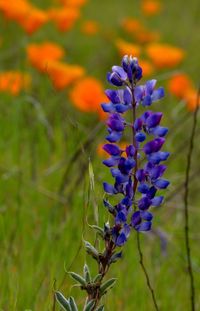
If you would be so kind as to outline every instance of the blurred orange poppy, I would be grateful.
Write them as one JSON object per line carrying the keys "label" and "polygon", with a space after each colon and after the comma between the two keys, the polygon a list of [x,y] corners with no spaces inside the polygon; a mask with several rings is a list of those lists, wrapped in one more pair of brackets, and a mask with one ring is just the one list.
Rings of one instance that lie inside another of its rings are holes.
{"label": "blurred orange poppy", "polygon": [[14,20],[19,20],[17,19],[23,18],[30,8],[30,6],[28,2],[24,0],[20,0],[10,1],[0,0],[0,9],[3,13],[6,18]]}
{"label": "blurred orange poppy", "polygon": [[156,31],[151,31],[144,26],[139,20],[130,18],[126,18],[128,19],[124,19],[122,23],[122,28],[127,32],[133,36],[139,43],[146,43],[154,41],[156,41],[160,38],[160,34]]}
{"label": "blurred orange poppy", "polygon": [[56,89],[61,90],[65,88],[72,83],[83,76],[85,72],[85,71],[82,66],[75,65],[71,65],[59,62],[60,61],[51,61],[46,68],[46,71]]}
{"label": "blurred orange poppy", "polygon": [[89,21],[85,21],[82,25],[81,30],[84,34],[91,35],[95,35],[99,30],[99,26],[97,22],[92,20],[87,20]]}
{"label": "blurred orange poppy", "polygon": [[135,57],[138,57],[140,54],[141,53],[141,49],[139,45],[128,42],[122,39],[117,39],[115,42],[117,48],[121,56],[126,55],[131,55]]}
{"label": "blurred orange poppy", "polygon": [[4,14],[5,17],[9,19],[13,20],[19,23],[24,30],[29,34],[31,34],[37,30],[39,28],[46,22],[47,22],[48,18],[47,14],[43,11],[33,6],[28,2],[24,0],[20,0],[10,1],[0,0],[0,9]]}
{"label": "blurred orange poppy", "polygon": [[165,68],[170,68],[175,66],[179,64],[183,59],[185,55],[185,52],[180,48],[179,48],[166,44],[152,43],[147,46],[146,52],[156,67],[160,69]]}
{"label": "blurred orange poppy", "polygon": [[187,75],[183,73],[180,73],[175,75],[169,80],[168,84],[168,88],[170,92],[170,93],[180,98],[183,98],[185,94],[189,91],[193,89],[193,84],[191,79]]}
{"label": "blurred orange poppy", "polygon": [[43,11],[36,8],[31,8],[23,18],[18,19],[18,22],[22,27],[28,34],[31,34],[37,30],[45,23],[48,21],[48,17],[46,13],[46,12]]}
{"label": "blurred orange poppy", "polygon": [[197,103],[197,90],[196,90],[192,81],[186,74],[182,73],[178,74],[177,74],[170,79],[168,84],[168,88],[171,93],[179,98],[184,100],[188,109],[188,110],[193,111],[195,110]]}
{"label": "blurred orange poppy", "polygon": [[149,61],[145,60],[143,60],[139,59],[139,64],[142,68],[143,76],[150,76],[154,71],[154,69],[152,65]]}
{"label": "blurred orange poppy", "polygon": [[122,21],[122,28],[127,32],[131,34],[135,34],[136,32],[140,31],[140,30],[143,26],[139,20],[131,18],[127,18]]}
{"label": "blurred orange poppy", "polygon": [[59,0],[60,3],[66,6],[71,7],[76,7],[78,8],[85,4],[87,1],[88,0]]}
{"label": "blurred orange poppy", "polygon": [[143,44],[146,43],[158,41],[160,38],[160,33],[156,31],[151,31],[145,28],[142,28],[139,32],[135,33],[135,38],[138,42]]}
{"label": "blurred orange poppy", "polygon": [[62,58],[64,54],[64,49],[58,45],[49,41],[38,44],[29,44],[26,49],[27,53],[28,59],[32,65],[40,71],[45,72],[49,62],[52,61],[58,60]]}
{"label": "blurred orange poppy", "polygon": [[102,102],[107,102],[108,100],[105,94],[104,95],[104,90],[103,86],[100,81],[92,77],[86,77],[76,83],[70,93],[70,98],[73,104],[80,110],[84,112],[95,112],[99,114],[101,118],[105,118],[105,114],[102,110],[101,105]]}
{"label": "blurred orange poppy", "polygon": [[30,86],[31,81],[31,77],[28,74],[19,72],[17,71],[8,71],[4,72],[1,72],[0,75],[0,91],[7,92],[13,95],[17,95],[19,94],[21,90],[26,89]]}
{"label": "blurred orange poppy", "polygon": [[200,105],[200,102],[197,103],[197,98],[198,94],[197,96],[198,91],[194,89],[189,90],[184,96],[184,99],[186,102],[187,107],[189,111],[194,111],[196,108],[197,104]]}
{"label": "blurred orange poppy", "polygon": [[59,30],[62,31],[66,31],[72,28],[77,19],[79,18],[80,14],[79,10],[77,8],[63,7],[65,8],[51,9],[48,12],[49,19],[53,21],[56,25]]}
{"label": "blurred orange poppy", "polygon": [[162,5],[160,1],[156,0],[143,0],[141,5],[142,13],[147,16],[155,15],[160,13],[162,9]]}

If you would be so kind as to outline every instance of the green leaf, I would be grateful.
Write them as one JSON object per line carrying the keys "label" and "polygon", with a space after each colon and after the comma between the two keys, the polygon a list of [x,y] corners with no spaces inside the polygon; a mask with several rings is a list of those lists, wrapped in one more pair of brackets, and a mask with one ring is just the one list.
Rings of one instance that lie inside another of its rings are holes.
{"label": "green leaf", "polygon": [[104,238],[104,232],[103,228],[100,227],[96,225],[91,225],[91,229],[92,228],[96,231],[97,231],[98,234],[103,238]]}
{"label": "green leaf", "polygon": [[85,308],[84,307],[84,311],[91,311],[95,303],[95,301],[94,300],[90,300],[87,304]]}
{"label": "green leaf", "polygon": [[94,283],[95,283],[101,280],[102,276],[102,274],[98,274],[94,277],[93,282]]}
{"label": "green leaf", "polygon": [[56,290],[55,295],[56,299],[62,308],[66,311],[72,311],[72,309],[71,309],[69,301],[63,296],[63,294],[57,291]]}
{"label": "green leaf", "polygon": [[85,264],[83,269],[84,277],[87,283],[90,283],[91,282],[91,278],[89,268],[87,264]]}
{"label": "green leaf", "polygon": [[94,176],[93,167],[91,162],[89,158],[89,177],[91,189],[93,192],[95,187],[94,180]]}
{"label": "green leaf", "polygon": [[104,311],[104,305],[102,305],[100,306],[95,310],[98,311]]}
{"label": "green leaf", "polygon": [[[93,194],[95,189],[94,176],[93,167],[91,162],[89,158],[89,178],[91,190],[93,191]],[[99,216],[98,207],[95,197],[94,198],[93,206],[94,214],[94,218],[97,225],[99,221]]]}
{"label": "green leaf", "polygon": [[75,301],[73,297],[70,297],[69,300],[71,308],[71,311],[78,311],[78,309]]}
{"label": "green leaf", "polygon": [[86,286],[86,282],[84,278],[78,274],[73,272],[69,272],[70,276],[76,281],[83,286]]}
{"label": "green leaf", "polygon": [[101,296],[105,294],[107,291],[113,287],[116,281],[116,278],[112,278],[103,283],[100,287],[100,292]]}
{"label": "green leaf", "polygon": [[98,259],[99,258],[99,254],[95,247],[91,245],[88,241],[85,241],[85,245],[87,253],[92,255],[95,259]]}

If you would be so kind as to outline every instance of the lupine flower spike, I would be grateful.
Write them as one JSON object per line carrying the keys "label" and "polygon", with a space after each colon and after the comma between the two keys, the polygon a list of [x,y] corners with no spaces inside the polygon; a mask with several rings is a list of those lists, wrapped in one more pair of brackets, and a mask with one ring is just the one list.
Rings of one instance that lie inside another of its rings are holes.
{"label": "lupine flower spike", "polygon": [[[108,130],[108,135],[106,138],[109,143],[104,145],[103,148],[111,157],[102,162],[109,167],[114,180],[113,186],[104,181],[104,191],[109,195],[114,195],[120,198],[114,206],[110,206],[109,200],[104,200],[104,204],[113,215],[114,219],[114,224],[112,228],[112,239],[115,245],[121,246],[126,242],[132,227],[137,231],[147,231],[151,229],[153,216],[149,208],[159,206],[163,201],[164,197],[156,194],[161,189],[168,188],[169,182],[161,177],[166,170],[166,166],[161,163],[169,158],[169,152],[161,151],[168,129],[159,125],[162,117],[162,112],[154,112],[146,109],[164,96],[164,91],[162,87],[155,90],[156,80],[148,80],[145,85],[137,85],[142,77],[142,69],[139,65],[137,59],[132,57],[124,56],[122,60],[122,66],[112,66],[112,73],[108,73],[108,81],[119,89],[110,89],[106,90],[106,94],[110,100],[110,104],[102,104],[103,110],[109,114],[107,122]],[[133,135],[133,139],[131,144],[127,146],[125,150],[121,150],[117,144],[123,136],[125,130],[131,130]],[[129,110],[132,111],[132,122],[127,122],[123,115]],[[140,116],[136,116],[137,108],[142,105],[145,111]]]}
{"label": "lupine flower spike", "polygon": [[[166,127],[161,126],[162,112],[154,112],[148,109],[153,103],[164,97],[164,92],[163,87],[155,88],[156,80],[149,80],[143,85],[137,85],[142,77],[142,69],[139,65],[137,59],[130,56],[124,56],[122,60],[122,66],[112,66],[112,71],[108,73],[107,79],[110,84],[116,88],[104,91],[110,102],[101,105],[104,112],[108,113],[108,118],[106,122],[108,133],[106,137],[107,142],[103,147],[104,151],[110,156],[102,163],[108,167],[114,180],[112,184],[104,182],[103,187],[106,194],[103,203],[105,207],[111,215],[112,219],[111,223],[106,223],[103,228],[93,225],[93,229],[97,232],[104,242],[104,250],[99,250],[85,240],[85,245],[87,253],[92,256],[97,263],[98,267],[98,271],[96,276],[92,278],[87,265],[84,266],[83,272],[83,276],[70,272],[71,277],[80,285],[81,289],[87,292],[86,302],[83,310],[98,311],[104,310],[104,306],[101,303],[101,299],[114,284],[117,279],[111,278],[104,282],[104,278],[112,264],[118,261],[122,255],[122,247],[127,241],[132,229],[138,232],[151,230],[153,216],[152,211],[152,207],[157,207],[161,205],[164,199],[163,195],[159,195],[159,191],[168,187],[169,181],[162,177],[167,167],[163,163],[169,156],[169,152],[161,150],[165,142],[165,137],[168,131]],[[56,298],[61,305],[66,310],[74,310],[72,307],[75,302],[71,298],[67,299],[60,293],[56,291]],[[132,135],[131,143],[123,148],[120,140],[128,130]],[[114,204],[109,202],[109,197],[113,197]],[[138,116],[138,108],[143,112]]]}

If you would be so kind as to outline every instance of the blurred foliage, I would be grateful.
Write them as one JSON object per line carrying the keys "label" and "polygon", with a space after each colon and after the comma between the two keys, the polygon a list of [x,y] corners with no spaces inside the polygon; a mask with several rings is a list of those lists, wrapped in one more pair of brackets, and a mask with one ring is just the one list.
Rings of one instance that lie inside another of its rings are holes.
{"label": "blurred foliage", "polygon": [[[105,80],[106,73],[112,64],[121,62],[114,40],[120,38],[135,43],[131,36],[122,29],[122,21],[126,18],[138,18],[147,30],[158,31],[161,35],[160,42],[181,48],[185,54],[184,60],[175,67],[155,71],[152,76],[158,80],[159,85],[164,85],[166,89],[165,100],[157,104],[155,109],[164,111],[164,122],[170,129],[166,147],[172,154],[168,162],[168,177],[172,184],[169,190],[165,204],[155,212],[154,229],[151,234],[142,236],[142,245],[146,264],[156,291],[157,298],[162,310],[189,310],[189,287],[186,262],[184,235],[183,199],[186,158],[193,114],[188,109],[184,98],[178,98],[167,91],[168,80],[177,72],[186,73],[196,89],[199,83],[199,44],[200,40],[199,19],[200,4],[198,0],[193,0],[183,5],[181,0],[165,2],[161,0],[162,10],[157,15],[145,16],[141,9],[142,1],[104,1],[90,0],[80,8],[80,17],[69,31],[60,32],[50,20],[31,35],[26,33],[16,21],[6,19],[1,11],[0,16],[0,72],[19,71],[30,75],[32,82],[28,89],[23,87],[17,96],[0,90],[0,105],[1,109],[0,124],[0,173],[0,247],[1,251],[0,264],[1,275],[0,292],[0,310],[6,311],[17,310],[53,310],[53,284],[67,296],[72,294],[80,304],[84,304],[84,298],[76,288],[72,287],[72,282],[66,274],[65,269],[73,269],[80,273],[86,257],[82,244],[83,237],[93,242],[93,231],[86,225],[94,222],[94,212],[93,205],[97,203],[99,207],[99,218],[101,223],[107,221],[107,214],[101,203],[103,194],[102,181],[111,177],[101,164],[101,158],[96,151],[98,144],[104,140],[105,129],[97,113],[81,112],[75,108],[69,98],[73,83],[61,90],[57,90],[50,79],[49,75],[37,71],[27,59],[26,48],[31,44],[49,41],[59,45],[66,51],[61,62],[83,67],[87,76],[92,76],[107,87]],[[138,261],[138,255],[136,247],[136,237],[133,233],[125,248],[123,260],[110,272],[110,276],[119,278],[117,284],[105,302],[108,310],[154,310]],[[198,225],[200,220],[198,181],[200,170],[199,162],[200,148],[198,142],[200,133],[199,122],[195,142],[195,155],[192,162],[190,190],[190,213],[192,261],[195,273],[195,281],[197,292],[197,310],[200,309],[200,258]],[[31,3],[44,11],[59,5],[55,0],[35,1]],[[89,20],[95,21],[100,29],[92,35],[83,32],[83,24]],[[95,194],[89,190],[89,157],[93,165],[95,185]],[[145,44],[140,44],[141,48],[145,51]],[[0,0],[0,4],[7,2]]]}

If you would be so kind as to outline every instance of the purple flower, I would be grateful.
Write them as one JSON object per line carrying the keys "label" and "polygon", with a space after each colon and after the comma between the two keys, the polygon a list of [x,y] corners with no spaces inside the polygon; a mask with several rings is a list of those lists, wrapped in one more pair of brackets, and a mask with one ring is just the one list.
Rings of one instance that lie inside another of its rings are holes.
{"label": "purple flower", "polygon": [[154,102],[164,97],[164,89],[161,87],[155,90],[156,80],[148,80],[145,85],[140,86],[136,86],[134,93],[135,100],[137,104],[142,103],[143,106],[149,106]]}
{"label": "purple flower", "polygon": [[103,184],[104,190],[106,193],[111,194],[116,194],[117,192],[115,188],[113,188],[115,187],[105,182]]}
{"label": "purple flower", "polygon": [[115,243],[116,243],[117,247],[118,245],[119,247],[124,245],[127,240],[127,238],[124,232],[121,232],[118,236]]}
{"label": "purple flower", "polygon": [[142,77],[142,68],[139,66],[137,58],[126,55],[125,55],[122,60],[122,65],[124,70],[127,74],[130,83],[132,83],[134,81],[139,81]]}
{"label": "purple flower", "polygon": [[111,130],[118,132],[122,132],[124,130],[125,126],[125,121],[119,114],[115,113],[116,114],[111,114],[107,121],[107,124]]}
{"label": "purple flower", "polygon": [[141,216],[143,220],[150,221],[152,220],[153,216],[150,212],[146,211],[140,211]]}
{"label": "purple flower", "polygon": [[154,164],[158,164],[162,161],[163,161],[167,160],[170,154],[169,152],[164,152],[158,151],[160,152],[151,153],[153,154],[148,155],[148,161]]}
{"label": "purple flower", "polygon": [[167,188],[170,183],[168,180],[162,179],[157,179],[154,183],[155,187],[157,187],[159,189],[163,189]]}
{"label": "purple flower", "polygon": [[137,211],[133,213],[131,219],[131,225],[134,227],[139,224],[141,223],[142,219],[140,213],[140,211]]}
{"label": "purple flower", "polygon": [[160,112],[156,112],[158,113],[152,113],[146,120],[146,124],[148,128],[153,128],[159,124],[162,117],[162,113]]}
{"label": "purple flower", "polygon": [[136,133],[135,138],[137,142],[142,142],[146,139],[146,135],[142,132],[138,132],[140,133]]}
{"label": "purple flower", "polygon": [[141,193],[145,194],[148,193],[149,189],[149,188],[148,184],[144,183],[140,183],[138,187],[138,191]]}
{"label": "purple flower", "polygon": [[119,66],[113,66],[112,69],[112,73],[108,73],[107,77],[108,81],[109,82],[115,86],[122,86],[127,79],[127,75],[123,68]]}
{"label": "purple flower", "polygon": [[114,226],[112,230],[112,233],[113,239],[116,245],[120,247],[124,245],[128,238],[130,234],[130,226],[128,224],[124,224],[122,227],[118,225]]}
{"label": "purple flower", "polygon": [[121,102],[123,99],[123,90],[116,90],[108,89],[104,91],[106,92],[105,93],[110,101],[114,104],[116,104],[121,103]]}
{"label": "purple flower", "polygon": [[108,167],[112,167],[116,165],[117,165],[117,164],[119,161],[120,157],[113,157],[115,156],[111,157],[105,160],[103,160],[103,164],[107,166]]}
{"label": "purple flower", "polygon": [[131,226],[135,228],[138,231],[149,231],[151,228],[151,221],[153,217],[152,214],[146,211],[138,211],[134,212],[131,218]]}
{"label": "purple flower", "polygon": [[151,204],[151,201],[148,196],[145,196],[141,198],[138,202],[138,208],[141,210],[145,210],[149,208]]}
{"label": "purple flower", "polygon": [[164,138],[157,138],[153,140],[148,142],[144,145],[143,150],[144,151],[146,155],[157,152],[158,151],[161,149],[163,144],[164,144],[165,140]]}
{"label": "purple flower", "polygon": [[142,118],[137,118],[134,123],[134,128],[136,132],[142,130],[143,122]]}
{"label": "purple flower", "polygon": [[103,110],[106,112],[111,113],[117,112],[118,113],[123,113],[132,108],[132,94],[128,88],[123,89],[125,90],[119,89],[121,90],[113,90],[109,89],[105,91],[105,93],[111,102],[107,104],[108,103],[104,104],[104,103],[101,105]]}
{"label": "purple flower", "polygon": [[107,140],[112,143],[114,142],[118,142],[121,138],[122,136],[122,132],[114,131],[108,129],[108,130],[110,134],[107,136],[106,137]]}
{"label": "purple flower", "polygon": [[113,156],[117,156],[121,154],[121,150],[120,149],[117,145],[113,144],[105,144],[103,147],[104,150],[109,154]]}
{"label": "purple flower", "polygon": [[126,213],[122,212],[124,211],[119,211],[116,216],[115,221],[116,225],[117,224],[125,223],[127,219]]}
{"label": "purple flower", "polygon": [[145,221],[147,222],[143,222],[139,225],[135,226],[135,229],[139,232],[147,231],[151,230],[152,222],[150,221]]}
{"label": "purple flower", "polygon": [[[169,153],[165,151],[161,151],[168,129],[160,125],[163,114],[160,112],[155,112],[148,110],[144,111],[141,115],[137,115],[137,108],[140,104],[143,109],[164,96],[164,91],[162,87],[156,89],[156,79],[148,80],[145,85],[137,85],[142,76],[142,70],[136,58],[125,55],[122,60],[122,66],[113,66],[111,73],[108,73],[108,81],[119,89],[107,89],[105,92],[111,103],[106,104],[102,103],[102,109],[109,114],[106,124],[107,124],[108,135],[106,137],[109,143],[105,144],[102,148],[111,156],[102,162],[110,168],[110,172],[114,180],[112,184],[105,182],[102,184],[107,195],[116,196],[116,204],[112,205],[105,199],[104,204],[107,209],[114,217],[114,224],[110,231],[112,239],[116,246],[122,247],[126,242],[129,236],[131,227],[139,232],[151,230],[153,216],[150,209],[160,206],[164,200],[164,196],[159,195],[159,191],[168,187],[169,181],[162,178],[167,166],[159,163],[167,160]],[[131,142],[123,151],[117,144],[121,139],[127,130],[132,135]],[[131,117],[134,119],[127,122],[124,116],[132,109]],[[145,163],[141,166],[139,159],[143,151],[145,159]],[[147,138],[153,135],[153,139]],[[148,142],[144,143],[145,139]]]}
{"label": "purple flower", "polygon": [[135,148],[133,145],[130,145],[126,147],[126,151],[127,157],[134,157],[136,149]]}
{"label": "purple flower", "polygon": [[165,171],[167,167],[164,165],[156,165],[158,166],[153,166],[149,171],[149,175],[151,179],[151,180],[155,180],[162,176]]}
{"label": "purple flower", "polygon": [[149,133],[154,135],[155,136],[164,137],[168,132],[168,128],[160,126],[157,126],[155,127],[151,129],[150,129]]}
{"label": "purple flower", "polygon": [[136,177],[139,182],[141,182],[145,181],[146,177],[146,173],[145,173],[144,169],[138,169],[136,173]]}
{"label": "purple flower", "polygon": [[164,197],[162,196],[156,196],[158,197],[154,197],[151,202],[152,202],[152,206],[158,207],[159,206],[162,204]]}

